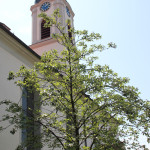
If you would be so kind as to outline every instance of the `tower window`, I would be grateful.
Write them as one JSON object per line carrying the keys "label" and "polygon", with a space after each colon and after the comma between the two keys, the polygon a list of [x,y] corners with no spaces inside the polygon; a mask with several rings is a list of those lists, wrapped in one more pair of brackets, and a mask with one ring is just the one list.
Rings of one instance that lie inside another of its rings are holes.
{"label": "tower window", "polygon": [[50,37],[50,28],[49,27],[45,28],[47,27],[44,27],[45,21],[43,20],[41,24],[41,39],[44,39]]}
{"label": "tower window", "polygon": [[68,23],[68,36],[71,40],[72,38],[72,32],[70,31],[71,27]]}

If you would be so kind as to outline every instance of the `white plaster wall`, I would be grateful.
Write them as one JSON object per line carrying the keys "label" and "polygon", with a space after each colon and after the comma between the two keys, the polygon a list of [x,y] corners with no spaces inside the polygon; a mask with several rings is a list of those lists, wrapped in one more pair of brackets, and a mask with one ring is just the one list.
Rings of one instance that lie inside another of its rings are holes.
{"label": "white plaster wall", "polygon": [[[13,81],[9,81],[7,80],[8,74],[9,71],[12,70],[16,71],[19,66],[20,62],[16,60],[8,53],[2,48],[0,48],[0,100],[9,99],[15,102],[18,102],[21,96],[21,92],[13,83]],[[0,135],[0,149],[5,150],[11,150],[15,149],[18,144],[19,144],[20,140],[20,132],[16,132],[18,133],[14,135],[11,135],[9,131],[10,131],[11,127],[6,130],[3,131]],[[5,112],[4,109],[5,111],[4,105],[3,108],[0,106],[0,119]],[[5,127],[8,126],[8,123],[6,122],[7,123],[3,124]]]}
{"label": "white plaster wall", "polygon": [[[7,99],[12,101],[15,102],[19,102],[22,94],[22,92],[14,83],[14,81],[9,81],[7,80],[8,74],[11,71],[17,72],[21,65],[24,65],[30,68],[32,65],[33,67],[32,57],[31,59],[29,55],[27,58],[27,55],[23,52],[24,50],[22,46],[6,34],[0,30],[0,101],[3,100]],[[10,134],[10,129],[11,131],[12,127],[9,127],[9,128],[0,133],[0,150],[14,150],[21,141],[21,131],[19,131],[14,135]],[[6,114],[4,105],[0,105],[0,120],[2,119],[2,115]],[[7,122],[4,123],[0,122],[0,126],[4,125],[4,127],[6,127],[10,124]]]}

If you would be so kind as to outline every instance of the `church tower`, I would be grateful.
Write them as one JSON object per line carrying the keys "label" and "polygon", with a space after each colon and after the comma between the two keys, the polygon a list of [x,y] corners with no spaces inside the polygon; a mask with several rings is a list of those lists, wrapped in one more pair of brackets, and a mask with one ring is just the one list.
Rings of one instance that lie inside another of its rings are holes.
{"label": "church tower", "polygon": [[[43,52],[48,51],[52,49],[56,49],[60,52],[63,48],[63,46],[58,43],[57,42],[56,40],[52,39],[51,35],[54,33],[58,33],[57,32],[56,28],[53,27],[49,28],[43,28],[44,22],[41,17],[40,19],[38,16],[38,15],[43,12],[47,14],[49,16],[52,14],[55,9],[59,8],[60,14],[62,16],[61,20],[62,26],[65,26],[65,21],[68,19],[72,20],[71,21],[71,27],[75,26],[73,24],[74,12],[73,12],[71,7],[67,1],[68,0],[35,0],[35,3],[32,7],[31,5],[32,17],[32,45],[29,47],[31,48],[38,54],[41,56]],[[68,29],[66,29],[66,32],[68,32]]]}

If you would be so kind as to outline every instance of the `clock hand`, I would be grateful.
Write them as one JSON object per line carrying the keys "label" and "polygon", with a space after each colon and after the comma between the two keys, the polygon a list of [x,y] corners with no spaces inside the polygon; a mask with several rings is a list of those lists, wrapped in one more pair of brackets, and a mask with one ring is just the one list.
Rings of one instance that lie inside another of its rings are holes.
{"label": "clock hand", "polygon": [[45,4],[45,7],[49,6],[47,5],[49,4]]}

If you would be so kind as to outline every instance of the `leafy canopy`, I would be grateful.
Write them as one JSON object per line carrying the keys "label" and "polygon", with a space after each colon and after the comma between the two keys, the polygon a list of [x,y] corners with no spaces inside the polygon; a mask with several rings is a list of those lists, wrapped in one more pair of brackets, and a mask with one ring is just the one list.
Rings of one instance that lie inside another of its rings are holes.
{"label": "leafy canopy", "polygon": [[[28,70],[25,66],[21,66],[19,71],[16,73],[10,71],[8,80],[17,79],[15,84],[23,89],[27,89],[27,97],[34,102],[34,110],[32,107],[28,106],[27,110],[22,110],[22,106],[7,100],[1,102],[1,104],[7,105],[7,111],[13,114],[4,116],[3,121],[9,120],[11,125],[13,125],[11,133],[14,134],[19,129],[26,129],[32,134],[28,134],[26,139],[18,149],[27,145],[31,149],[35,149],[38,147],[43,147],[46,145],[48,149],[61,148],[65,150],[71,149],[72,150],[121,150],[125,149],[125,146],[129,148],[138,149],[143,147],[138,142],[138,138],[141,133],[149,138],[149,129],[150,105],[149,101],[145,101],[140,98],[138,89],[129,85],[129,79],[120,77],[106,65],[104,66],[94,63],[98,58],[95,54],[95,52],[101,52],[110,48],[116,48],[115,44],[111,42],[107,47],[101,44],[97,45],[93,42],[101,40],[101,35],[97,33],[90,33],[86,30],[80,31],[76,31],[74,28],[66,29],[71,24],[70,20],[66,20],[66,26],[64,26],[60,23],[61,17],[59,10],[55,10],[52,16],[50,17],[43,13],[38,16],[42,17],[45,21],[45,27],[55,27],[58,32],[50,36],[65,48],[60,53],[55,49],[49,51],[43,54],[40,61],[35,63],[34,67]],[[38,98],[33,98],[31,95],[35,97],[35,93],[39,95]],[[36,132],[40,129],[40,133]]]}

